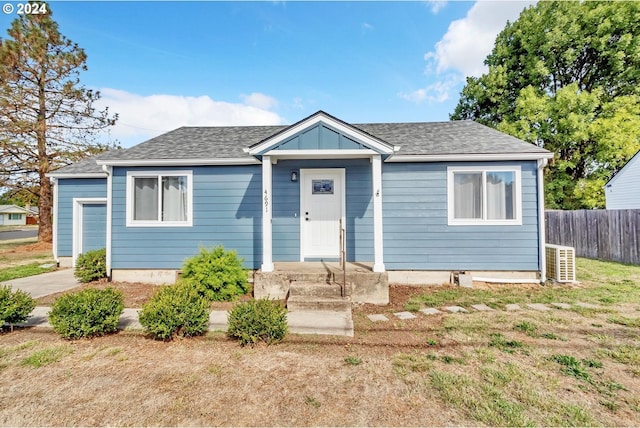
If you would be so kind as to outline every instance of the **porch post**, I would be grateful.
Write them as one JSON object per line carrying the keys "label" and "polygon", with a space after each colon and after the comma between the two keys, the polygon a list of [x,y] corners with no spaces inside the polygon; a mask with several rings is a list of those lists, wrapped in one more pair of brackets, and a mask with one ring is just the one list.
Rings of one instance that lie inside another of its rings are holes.
{"label": "porch post", "polygon": [[272,258],[272,177],[272,164],[270,156],[263,156],[262,161],[262,193],[261,197],[262,213],[262,245],[263,249],[261,270],[264,272],[272,272],[274,269]]}
{"label": "porch post", "polygon": [[372,171],[373,193],[373,207],[374,229],[374,259],[373,272],[385,272],[385,267],[383,261],[383,228],[382,205],[382,188],[381,165],[381,155],[377,154],[372,156]]}

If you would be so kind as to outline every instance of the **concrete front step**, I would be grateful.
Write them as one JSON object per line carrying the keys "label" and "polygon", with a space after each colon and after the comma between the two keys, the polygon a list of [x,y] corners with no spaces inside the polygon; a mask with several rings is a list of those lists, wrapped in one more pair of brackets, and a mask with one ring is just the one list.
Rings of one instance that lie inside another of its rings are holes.
{"label": "concrete front step", "polygon": [[[333,298],[342,298],[342,287],[340,284],[332,283],[324,283],[300,281],[292,281],[290,285],[289,294],[290,297],[305,296]],[[348,294],[349,286],[347,286],[345,290],[347,296]]]}
{"label": "concrete front step", "polygon": [[325,297],[301,295],[292,295],[287,300],[287,309],[290,311],[336,311],[341,312],[346,311],[351,312],[351,302],[349,298],[335,297]]}

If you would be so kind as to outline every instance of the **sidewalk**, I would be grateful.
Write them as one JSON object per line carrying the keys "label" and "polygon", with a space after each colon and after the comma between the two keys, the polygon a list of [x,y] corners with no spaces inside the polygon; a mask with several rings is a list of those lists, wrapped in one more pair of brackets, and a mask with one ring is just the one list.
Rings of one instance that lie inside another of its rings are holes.
{"label": "sidewalk", "polygon": [[[336,335],[353,337],[353,323],[351,311],[338,312],[330,311],[294,311],[287,314],[290,333],[309,334]],[[28,320],[17,326],[30,327],[51,328],[48,319],[49,307],[40,306],[35,308]],[[138,320],[138,311],[141,309],[125,308],[120,318],[119,329],[124,330],[138,330],[143,329]],[[211,311],[209,318],[208,331],[227,331],[227,311]]]}
{"label": "sidewalk", "polygon": [[81,285],[74,276],[73,269],[60,269],[55,271],[32,276],[28,277],[10,280],[4,282],[2,284],[11,285],[14,290],[19,289],[28,293],[34,298],[37,298],[56,293],[77,287]]}

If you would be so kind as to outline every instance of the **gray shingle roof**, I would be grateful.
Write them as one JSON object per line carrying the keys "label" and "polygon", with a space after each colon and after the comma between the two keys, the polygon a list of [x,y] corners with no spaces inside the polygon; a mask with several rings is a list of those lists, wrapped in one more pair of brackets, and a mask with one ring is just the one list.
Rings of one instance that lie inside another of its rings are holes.
{"label": "gray shingle roof", "polygon": [[97,160],[102,159],[111,158],[124,151],[125,150],[111,150],[82,160],[77,162],[60,168],[52,172],[53,175],[60,174],[90,174],[103,173],[102,167],[96,163]]}
{"label": "gray shingle roof", "polygon": [[[77,173],[102,172],[94,160],[163,160],[253,158],[242,150],[256,144],[289,127],[287,126],[233,126],[229,127],[182,127],[151,139],[125,150],[114,150],[60,169],[55,173]],[[392,145],[402,147],[395,155],[437,155],[538,153],[543,155],[550,152],[536,146],[472,121],[452,121],[448,122],[416,123],[385,123],[357,124],[351,125]]]}
{"label": "gray shingle roof", "polygon": [[434,155],[457,154],[499,154],[522,153],[548,153],[548,151],[491,128],[472,121],[452,121],[448,122],[360,124],[354,126],[385,141],[390,144],[401,147],[397,155]]}

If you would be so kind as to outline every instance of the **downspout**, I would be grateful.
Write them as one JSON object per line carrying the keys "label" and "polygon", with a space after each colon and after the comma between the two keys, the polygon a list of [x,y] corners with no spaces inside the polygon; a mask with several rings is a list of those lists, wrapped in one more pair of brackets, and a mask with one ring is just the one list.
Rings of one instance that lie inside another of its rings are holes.
{"label": "downspout", "polygon": [[541,285],[546,282],[546,268],[545,245],[545,217],[544,194],[544,176],[543,171],[548,162],[546,158],[537,160],[537,176],[538,198],[538,213],[539,217],[538,221],[539,237],[539,256],[540,278]]}
{"label": "downspout", "polygon": [[112,166],[102,165],[102,169],[107,175],[107,213],[106,224],[106,270],[107,276],[111,281],[112,248],[112,244],[111,240],[112,234]]}
{"label": "downspout", "polygon": [[58,182],[56,178],[50,176],[51,185],[53,188],[53,213],[52,211],[53,219],[53,226],[52,247],[53,257],[59,267],[59,262],[57,245],[58,241]]}

